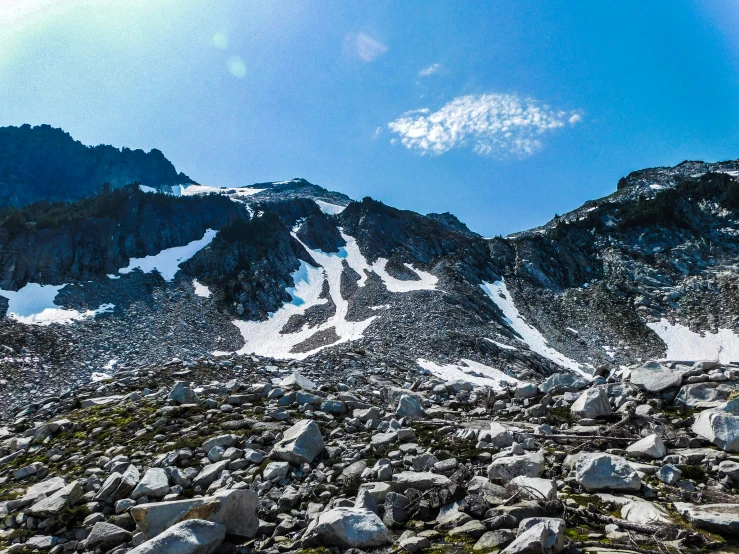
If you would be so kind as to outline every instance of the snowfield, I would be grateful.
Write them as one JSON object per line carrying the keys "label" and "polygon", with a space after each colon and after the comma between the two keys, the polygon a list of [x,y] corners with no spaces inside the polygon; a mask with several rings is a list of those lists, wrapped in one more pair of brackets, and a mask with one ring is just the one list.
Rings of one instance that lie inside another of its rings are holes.
{"label": "snowfield", "polygon": [[420,358],[416,361],[420,367],[429,371],[436,377],[449,381],[461,380],[470,382],[474,385],[491,387],[497,390],[508,388],[507,385],[514,385],[520,382],[518,379],[510,376],[500,370],[472,360],[466,359],[461,359],[460,363],[454,364],[440,365],[425,359]]}
{"label": "snowfield", "polygon": [[[388,291],[404,293],[419,290],[434,290],[438,279],[429,273],[406,266],[418,275],[418,281],[401,281],[389,275],[385,269],[387,260],[381,259],[370,265],[362,254],[355,239],[341,232],[346,245],[334,253],[327,253],[317,249],[311,249],[298,238],[297,233],[300,226],[296,225],[291,234],[306,250],[318,265],[318,268],[302,261],[300,268],[292,275],[295,286],[286,289],[293,299],[275,312],[265,321],[253,321],[233,320],[244,340],[244,346],[236,353],[243,354],[250,353],[278,358],[303,359],[329,346],[362,338],[364,332],[377,316],[373,316],[361,321],[348,321],[346,317],[350,306],[339,292],[344,261],[360,276],[357,283],[360,288],[366,285],[368,272],[373,271],[381,277]],[[304,315],[310,307],[328,303],[328,299],[320,298],[325,282],[328,283],[329,295],[335,307],[335,313],[325,322],[315,327],[305,326],[295,333],[282,333],[283,329],[293,315]],[[335,333],[336,339],[305,352],[294,352],[295,347],[319,333],[328,333]],[[213,355],[227,355],[231,352],[216,351]]]}
{"label": "snowfield", "polygon": [[190,259],[198,252],[210,244],[218,232],[208,228],[202,238],[191,242],[186,245],[182,246],[165,249],[154,255],[147,256],[143,258],[134,258],[129,261],[129,265],[117,271],[121,274],[127,274],[136,269],[140,269],[143,273],[149,273],[155,270],[159,272],[166,281],[172,281],[179,269],[180,264]]}
{"label": "snowfield", "polygon": [[320,200],[314,199],[314,201],[319,207],[322,212],[328,215],[336,215],[341,213],[346,207],[340,205],[334,204]]}
{"label": "snowfield", "polygon": [[480,285],[483,290],[503,313],[506,323],[519,335],[532,351],[564,368],[574,371],[589,379],[593,376],[586,371],[586,366],[571,359],[555,349],[549,346],[547,341],[541,333],[525,321],[518,311],[508,290],[504,280],[493,283],[484,282]]}
{"label": "snowfield", "polygon": [[212,294],[210,290],[207,286],[202,284],[195,279],[194,278],[192,283],[194,288],[194,292],[197,296],[205,298],[210,298]]}
{"label": "snowfield", "polygon": [[43,285],[35,283],[29,283],[17,291],[7,291],[0,289],[0,295],[8,299],[9,303],[6,316],[24,324],[45,326],[53,323],[62,324],[67,324],[92,317],[102,313],[109,312],[115,308],[114,304],[103,304],[96,309],[82,312],[72,309],[67,309],[57,306],[54,301],[59,291],[67,285]]}
{"label": "snowfield", "polygon": [[717,333],[713,333],[706,331],[701,334],[692,331],[687,327],[680,324],[671,324],[667,319],[662,319],[658,322],[647,323],[647,326],[655,332],[665,344],[667,348],[665,359],[689,361],[706,360],[718,361],[725,364],[730,362],[739,360],[739,337],[731,329],[719,329]]}

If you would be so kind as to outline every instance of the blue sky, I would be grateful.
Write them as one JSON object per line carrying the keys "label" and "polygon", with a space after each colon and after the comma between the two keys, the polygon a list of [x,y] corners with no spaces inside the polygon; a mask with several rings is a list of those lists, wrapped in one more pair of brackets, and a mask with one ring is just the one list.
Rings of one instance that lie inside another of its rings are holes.
{"label": "blue sky", "polygon": [[62,127],[83,143],[161,149],[177,168],[204,184],[230,186],[300,177],[357,198],[371,196],[392,205],[425,213],[450,211],[484,236],[510,233],[540,224],[588,200],[614,191],[618,178],[635,169],[695,159],[710,161],[739,158],[739,4],[732,1],[597,1],[395,2],[192,0],[5,0],[0,3],[0,125],[49,124]]}

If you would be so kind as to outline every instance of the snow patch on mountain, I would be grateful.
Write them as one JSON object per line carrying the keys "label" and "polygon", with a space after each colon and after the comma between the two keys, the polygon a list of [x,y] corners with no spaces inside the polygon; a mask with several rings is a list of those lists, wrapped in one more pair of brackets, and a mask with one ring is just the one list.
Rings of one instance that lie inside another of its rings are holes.
{"label": "snow patch on mountain", "polygon": [[336,215],[341,213],[347,207],[315,199],[314,198],[314,202],[318,205],[320,209],[324,214],[331,215]]}
{"label": "snow patch on mountain", "polygon": [[406,263],[405,266],[419,277],[419,280],[400,280],[390,275],[386,270],[387,259],[379,258],[369,268],[379,275],[382,279],[388,291],[400,293],[404,293],[421,290],[435,290],[438,282],[438,278],[430,273],[414,268],[411,264]]}
{"label": "snow patch on mountain", "polygon": [[416,361],[420,367],[427,370],[435,376],[448,381],[463,380],[479,386],[487,386],[500,390],[514,384],[519,383],[519,380],[506,374],[500,370],[472,360],[462,358],[459,363],[455,364],[440,365],[435,362],[420,358]]}
{"label": "snow patch on mountain", "polygon": [[483,290],[503,313],[506,322],[523,340],[531,350],[562,367],[576,372],[587,378],[593,377],[585,370],[585,366],[569,358],[555,349],[549,346],[547,341],[541,333],[525,321],[515,305],[503,279],[494,283],[484,282],[480,285]]}
{"label": "snow patch on mountain", "polygon": [[192,283],[194,288],[194,292],[197,296],[205,298],[210,298],[212,294],[209,288],[201,283],[194,278]]}
{"label": "snow patch on mountain", "polygon": [[667,348],[665,359],[690,361],[703,360],[713,360],[725,363],[739,360],[739,336],[730,329],[718,329],[717,334],[706,331],[699,333],[693,332],[687,327],[678,323],[672,325],[667,319],[662,319],[658,322],[647,323],[648,327],[654,331],[665,344]]}
{"label": "snow patch on mountain", "polygon": [[218,232],[212,229],[208,229],[202,238],[191,242],[183,246],[169,248],[161,251],[158,254],[147,256],[143,258],[134,258],[129,261],[129,265],[118,270],[118,273],[127,274],[136,269],[140,269],[143,273],[149,273],[155,270],[159,272],[166,281],[172,281],[174,277],[179,270],[181,264],[193,257],[198,252],[210,244]]}
{"label": "snow patch on mountain", "polygon": [[24,324],[45,326],[53,323],[62,324],[67,324],[89,318],[113,310],[115,304],[102,304],[97,309],[81,312],[77,310],[63,308],[55,304],[55,300],[59,291],[67,285],[43,285],[35,283],[29,283],[17,291],[8,291],[0,289],[0,294],[9,300],[6,316]]}

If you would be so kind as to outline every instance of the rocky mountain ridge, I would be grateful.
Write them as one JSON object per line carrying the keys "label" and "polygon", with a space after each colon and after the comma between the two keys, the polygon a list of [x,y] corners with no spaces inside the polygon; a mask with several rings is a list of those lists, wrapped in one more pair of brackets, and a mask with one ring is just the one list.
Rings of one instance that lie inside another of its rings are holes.
{"label": "rocky mountain ridge", "polygon": [[503,238],[483,239],[450,214],[421,215],[366,198],[359,202],[301,179],[224,188],[194,183],[153,188],[142,181],[64,203],[38,202],[0,212],[0,402],[2,408],[0,434],[0,540],[8,551],[270,553],[327,548],[449,552],[676,552],[720,550],[739,533],[739,457],[739,310],[738,301],[739,165],[731,161],[712,164],[695,162],[634,172],[620,181],[616,192],[531,230]]}

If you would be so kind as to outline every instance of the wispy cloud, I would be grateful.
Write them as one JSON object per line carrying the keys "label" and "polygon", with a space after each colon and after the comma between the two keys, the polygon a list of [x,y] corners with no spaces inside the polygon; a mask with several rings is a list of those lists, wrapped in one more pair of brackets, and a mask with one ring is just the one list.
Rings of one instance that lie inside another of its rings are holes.
{"label": "wispy cloud", "polygon": [[418,77],[425,77],[434,75],[439,74],[444,70],[443,66],[439,63],[435,63],[428,67],[418,72]]}
{"label": "wispy cloud", "polygon": [[388,47],[384,44],[364,32],[352,33],[346,36],[344,44],[345,52],[358,58],[365,62],[373,62],[388,51]]}
{"label": "wispy cloud", "polygon": [[513,94],[485,94],[462,96],[454,99],[435,112],[430,113],[419,110],[407,113],[388,124],[389,129],[399,136],[400,141],[406,148],[418,151],[423,154],[441,154],[454,148],[471,146],[476,153],[502,158],[511,156],[528,157],[542,148],[541,138],[545,133],[580,122],[583,117],[577,112],[556,111],[530,98],[521,98]]}

